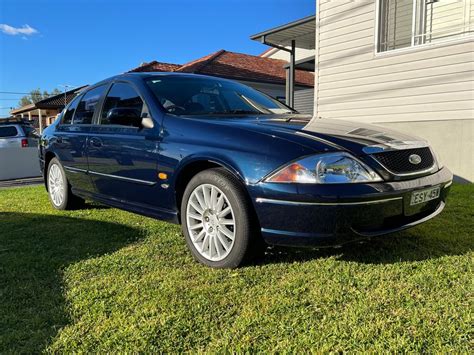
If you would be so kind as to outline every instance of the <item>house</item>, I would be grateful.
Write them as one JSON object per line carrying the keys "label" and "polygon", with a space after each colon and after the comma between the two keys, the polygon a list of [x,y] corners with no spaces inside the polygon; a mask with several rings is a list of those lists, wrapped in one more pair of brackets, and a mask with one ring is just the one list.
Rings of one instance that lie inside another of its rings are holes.
{"label": "house", "polygon": [[[315,117],[351,120],[373,123],[407,132],[427,139],[438,153],[442,162],[452,170],[458,180],[474,181],[474,0],[316,0],[316,15],[313,22],[303,19],[250,37],[277,49],[314,50],[315,77],[314,112]],[[293,54],[289,64],[297,68],[297,59]]]}
{"label": "house", "polygon": [[[232,52],[224,50],[219,51],[182,65],[173,64],[154,61],[149,63],[144,63],[140,66],[129,71],[132,72],[151,72],[155,71],[164,72],[179,72],[201,74],[225,78],[235,80],[250,86],[278,99],[284,101],[288,98],[286,85],[287,69],[288,62],[282,59],[275,59]],[[314,80],[314,70],[297,70],[295,80],[295,88],[296,93],[308,90],[313,90]],[[301,112],[312,114],[313,105],[299,105],[297,104],[293,106]]]}
{"label": "house", "polygon": [[10,112],[11,116],[18,118],[19,117],[32,121],[34,126],[38,129],[41,134],[43,128],[48,126],[55,120],[57,116],[72,99],[82,90],[88,85],[86,85],[65,92],[57,95],[51,96],[38,102],[15,109]]}

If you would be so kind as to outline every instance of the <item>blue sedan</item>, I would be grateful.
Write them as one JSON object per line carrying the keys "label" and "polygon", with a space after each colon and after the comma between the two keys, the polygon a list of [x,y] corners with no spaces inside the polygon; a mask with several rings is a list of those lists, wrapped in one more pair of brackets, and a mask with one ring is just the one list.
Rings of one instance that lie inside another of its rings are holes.
{"label": "blue sedan", "polygon": [[236,267],[262,253],[266,245],[303,246],[339,245],[346,242],[377,236],[405,229],[431,219],[443,210],[453,175],[440,161],[426,141],[384,128],[340,120],[318,119],[303,115],[258,91],[236,82],[207,76],[171,73],[134,73],[112,77],[87,88],[69,104],[55,122],[44,131],[40,143],[40,162],[47,190],[53,207],[60,210],[78,208],[88,199],[133,212],[181,225],[189,249],[197,261],[213,267]]}

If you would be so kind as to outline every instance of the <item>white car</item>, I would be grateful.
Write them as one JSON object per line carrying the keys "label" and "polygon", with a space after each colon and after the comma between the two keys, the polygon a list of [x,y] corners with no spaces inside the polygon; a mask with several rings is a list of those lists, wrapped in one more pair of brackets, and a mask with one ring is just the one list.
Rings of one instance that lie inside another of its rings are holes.
{"label": "white car", "polygon": [[39,136],[34,127],[23,121],[8,120],[4,121],[0,121],[0,148],[17,148],[36,147],[38,144],[38,140]]}

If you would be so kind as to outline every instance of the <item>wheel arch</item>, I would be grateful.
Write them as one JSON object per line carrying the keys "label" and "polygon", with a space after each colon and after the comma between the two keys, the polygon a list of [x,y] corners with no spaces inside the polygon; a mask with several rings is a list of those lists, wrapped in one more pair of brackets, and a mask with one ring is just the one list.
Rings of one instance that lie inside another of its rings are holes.
{"label": "wheel arch", "polygon": [[44,172],[43,177],[45,186],[47,191],[48,191],[47,177],[49,164],[50,162],[53,158],[57,158],[55,154],[53,152],[49,151],[47,152],[46,152],[44,160]]}
{"label": "wheel arch", "polygon": [[[177,172],[174,184],[175,197],[175,201],[178,213],[179,220],[181,219],[180,212],[183,195],[187,185],[194,176],[203,171],[214,168],[220,168],[224,169],[232,175],[245,186],[245,180],[240,172],[230,164],[220,159],[210,158],[195,158],[183,164]],[[246,188],[245,190],[249,198]]]}

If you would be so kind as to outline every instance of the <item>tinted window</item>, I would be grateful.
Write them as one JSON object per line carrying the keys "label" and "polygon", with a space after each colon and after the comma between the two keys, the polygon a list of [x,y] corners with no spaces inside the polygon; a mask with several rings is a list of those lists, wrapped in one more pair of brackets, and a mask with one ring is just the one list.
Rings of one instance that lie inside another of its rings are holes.
{"label": "tinted window", "polygon": [[111,124],[108,118],[110,111],[117,108],[125,108],[135,110],[137,114],[137,116],[141,116],[143,110],[144,104],[142,100],[134,88],[128,84],[122,83],[115,83],[112,87],[107,96],[103,106],[101,118],[101,124]]}
{"label": "tinted window", "polygon": [[76,97],[67,108],[63,115],[63,117],[61,123],[64,124],[71,124],[75,110],[79,101],[79,97]]}
{"label": "tinted window", "polygon": [[73,124],[92,124],[92,119],[94,115],[95,109],[100,99],[106,88],[106,86],[104,85],[95,88],[87,92],[82,98],[79,103],[77,107],[74,115]]}
{"label": "tinted window", "polygon": [[12,126],[7,126],[1,127],[0,125],[0,137],[12,137],[17,136],[18,132],[16,127]]}
{"label": "tinted window", "polygon": [[150,78],[146,82],[159,102],[167,112],[177,115],[244,115],[281,114],[295,112],[278,101],[252,88],[236,82],[211,78],[190,77],[170,75],[169,76],[161,75]]}

